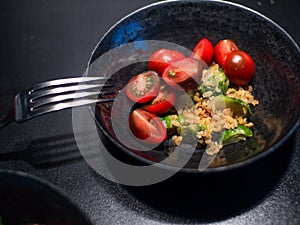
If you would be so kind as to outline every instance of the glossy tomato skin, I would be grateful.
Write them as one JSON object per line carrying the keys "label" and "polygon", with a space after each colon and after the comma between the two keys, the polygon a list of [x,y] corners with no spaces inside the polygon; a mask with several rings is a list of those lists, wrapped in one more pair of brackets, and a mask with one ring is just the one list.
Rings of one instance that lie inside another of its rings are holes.
{"label": "glossy tomato skin", "polygon": [[191,55],[191,57],[195,58],[200,61],[202,60],[206,63],[205,64],[209,66],[212,62],[213,57],[214,53],[214,48],[211,42],[206,38],[202,38],[197,44],[194,48],[193,51]]}
{"label": "glossy tomato skin", "polygon": [[175,50],[171,50],[163,48],[161,49],[159,49],[152,53],[152,54],[149,59],[148,65],[148,69],[156,71],[159,75],[162,75],[164,71],[169,65],[172,62],[185,58],[185,56],[181,53]]}
{"label": "glossy tomato skin", "polygon": [[154,71],[147,71],[145,72],[133,77],[127,84],[126,87],[126,94],[128,98],[135,102],[139,103],[143,103],[147,102],[156,97],[159,91],[160,87],[160,79],[158,74]]}
{"label": "glossy tomato skin", "polygon": [[169,86],[179,90],[190,90],[195,88],[198,86],[202,76],[202,67],[200,63],[197,59],[190,57],[188,57],[181,60],[171,63],[171,65],[167,68],[165,70],[162,76],[162,78]]}
{"label": "glossy tomato skin", "polygon": [[155,114],[162,114],[166,113],[172,109],[175,103],[175,92],[172,88],[164,86],[163,86],[159,92],[156,98],[151,101],[151,103],[143,107],[143,109],[149,112],[151,112]]}
{"label": "glossy tomato skin", "polygon": [[232,83],[239,86],[243,86],[245,85],[252,80],[253,77],[255,72],[255,64],[251,56],[247,53],[243,51],[239,50],[234,50],[236,51],[233,51],[227,56],[224,67],[224,71],[227,76]]}
{"label": "glossy tomato skin", "polygon": [[230,39],[225,39],[220,41],[215,45],[214,52],[214,56],[215,62],[221,66],[223,69],[224,67],[227,55],[231,52],[235,50],[238,50],[238,47],[235,42]]}
{"label": "glossy tomato skin", "polygon": [[154,114],[146,111],[142,109],[136,109],[130,114],[129,119],[129,125],[131,130],[135,137],[139,139],[143,142],[149,144],[159,144],[164,140],[165,140],[167,136],[167,132],[165,127],[161,119]]}

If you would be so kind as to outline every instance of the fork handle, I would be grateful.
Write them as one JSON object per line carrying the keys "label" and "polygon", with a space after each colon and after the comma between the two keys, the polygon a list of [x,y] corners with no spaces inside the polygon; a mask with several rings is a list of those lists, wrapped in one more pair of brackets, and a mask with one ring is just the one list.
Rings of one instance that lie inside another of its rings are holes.
{"label": "fork handle", "polygon": [[0,120],[0,128],[4,127],[5,126],[11,122],[14,121],[14,110],[13,108],[9,111],[7,111],[9,112],[3,115],[1,115]]}

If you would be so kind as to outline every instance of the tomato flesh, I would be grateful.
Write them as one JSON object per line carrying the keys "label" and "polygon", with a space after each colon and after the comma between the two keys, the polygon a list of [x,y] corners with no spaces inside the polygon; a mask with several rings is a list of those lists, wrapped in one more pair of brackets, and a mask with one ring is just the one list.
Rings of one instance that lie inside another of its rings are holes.
{"label": "tomato flesh", "polygon": [[195,58],[200,61],[202,61],[201,60],[205,62],[205,64],[209,66],[212,62],[213,57],[214,53],[214,48],[211,42],[206,38],[202,38],[193,49],[193,54],[192,52],[191,57]]}
{"label": "tomato flesh", "polygon": [[181,53],[175,50],[171,50],[162,48],[163,49],[159,49],[152,53],[152,54],[149,59],[148,65],[148,69],[156,71],[159,75],[162,75],[164,71],[170,64],[172,62],[185,58],[185,56]]}
{"label": "tomato flesh", "polygon": [[230,39],[225,39],[220,41],[219,41],[216,45],[214,49],[214,58],[217,64],[218,64],[222,67],[224,67],[227,55],[231,52],[235,50],[238,50],[238,46]]}
{"label": "tomato flesh", "polygon": [[174,105],[175,101],[175,91],[170,88],[163,86],[165,87],[162,87],[158,94],[156,98],[152,100],[150,104],[143,107],[144,110],[157,114],[162,114],[166,113],[172,109]]}
{"label": "tomato flesh", "polygon": [[130,114],[129,119],[129,125],[131,130],[135,137],[139,139],[145,143],[152,144],[158,144],[165,140],[167,136],[167,132],[165,127],[161,119],[154,114],[146,111],[142,109],[136,109]]}
{"label": "tomato flesh", "polygon": [[234,50],[236,51],[233,51],[227,56],[224,67],[224,71],[227,76],[232,83],[239,86],[243,86],[245,85],[252,80],[253,77],[255,72],[255,65],[253,60],[249,54],[243,51],[239,50]]}
{"label": "tomato flesh", "polygon": [[162,76],[163,80],[170,86],[176,89],[183,90],[189,90],[194,88],[198,86],[201,79],[202,71],[202,67],[199,61],[196,59],[189,57],[188,57],[181,60],[171,63],[171,65],[166,69],[165,70]]}
{"label": "tomato flesh", "polygon": [[158,75],[155,71],[148,71],[143,73],[142,73],[132,78],[128,83],[126,87],[126,93],[129,98],[130,99],[135,102],[140,103],[144,103],[149,101],[154,98],[155,98],[159,91],[160,87],[160,79]]}

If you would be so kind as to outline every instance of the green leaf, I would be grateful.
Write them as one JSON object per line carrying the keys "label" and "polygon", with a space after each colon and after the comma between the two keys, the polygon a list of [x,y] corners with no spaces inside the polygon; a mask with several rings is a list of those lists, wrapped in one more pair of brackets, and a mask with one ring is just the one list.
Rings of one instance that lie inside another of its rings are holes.
{"label": "green leaf", "polygon": [[174,120],[172,115],[168,115],[164,117],[160,117],[160,118],[167,129],[169,129],[173,128],[172,122],[175,121],[180,122],[178,123],[182,124],[184,119],[183,120],[183,116],[179,115],[178,115],[176,119],[175,118]]}
{"label": "green leaf", "polygon": [[236,143],[242,140],[246,140],[246,138],[254,136],[251,130],[252,129],[247,128],[245,125],[239,124],[237,128],[225,130],[223,132],[220,141],[222,145],[228,145],[234,143]]}
{"label": "green leaf", "polygon": [[202,94],[209,91],[213,92],[213,95],[225,94],[226,90],[227,91],[229,84],[229,79],[221,68],[218,68],[218,69],[214,71],[212,75],[205,77],[203,78],[203,82],[201,83],[199,93]]}
{"label": "green leaf", "polygon": [[251,114],[252,114],[250,107],[247,103],[239,99],[229,97],[222,95],[221,95],[211,98],[211,100],[217,110],[228,108],[230,108],[232,109],[234,114],[240,116],[248,116]]}
{"label": "green leaf", "polygon": [[198,131],[206,129],[204,125],[196,124],[190,124],[192,125],[181,126],[181,127],[177,129],[179,135],[182,136],[184,141],[192,141],[197,140],[197,139],[196,135]]}
{"label": "green leaf", "polygon": [[178,128],[178,133],[182,136],[196,135],[198,131],[206,129],[204,125],[196,124],[190,124],[192,125],[181,126],[179,130]]}

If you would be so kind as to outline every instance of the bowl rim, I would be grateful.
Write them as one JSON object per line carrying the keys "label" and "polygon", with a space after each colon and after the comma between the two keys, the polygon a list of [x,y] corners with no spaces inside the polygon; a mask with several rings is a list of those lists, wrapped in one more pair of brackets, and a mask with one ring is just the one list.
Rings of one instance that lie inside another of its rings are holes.
{"label": "bowl rim", "polygon": [[[109,33],[114,29],[121,23],[128,18],[146,9],[160,5],[163,5],[171,3],[195,3],[199,4],[204,3],[216,3],[225,5],[229,6],[233,6],[252,13],[256,15],[270,23],[282,32],[291,42],[294,46],[300,55],[300,48],[296,42],[288,32],[270,18],[255,10],[241,4],[237,3],[220,0],[167,0],[165,1],[157,2],[141,7],[126,15],[113,24],[104,34],[98,41],[91,54],[87,66],[86,70],[91,63],[98,48]],[[196,168],[181,168],[178,172],[189,173],[199,173],[206,174],[223,172],[233,170],[249,165],[266,157],[282,146],[292,135],[296,130],[300,124],[300,108],[298,108],[298,117],[294,124],[284,136],[276,143],[270,147],[259,153],[251,157],[241,161],[229,165],[217,167],[209,168],[200,171]],[[153,161],[149,160],[138,155],[134,153],[118,142],[103,128],[99,122],[93,115],[95,112],[90,106],[90,112],[94,118],[96,122],[97,126],[105,136],[124,152],[129,155],[142,162],[148,165],[153,164]],[[167,165],[163,165],[159,163],[155,165],[161,169],[175,170],[175,167]]]}
{"label": "bowl rim", "polygon": [[69,206],[71,210],[76,211],[81,219],[88,224],[92,225],[92,222],[83,210],[69,197],[61,190],[56,186],[48,181],[35,175],[22,171],[10,169],[0,169],[0,177],[3,176],[21,177],[22,179],[26,179],[30,181],[30,183],[32,183],[39,186],[36,187],[42,187],[48,192],[55,195],[58,199],[65,202]]}

